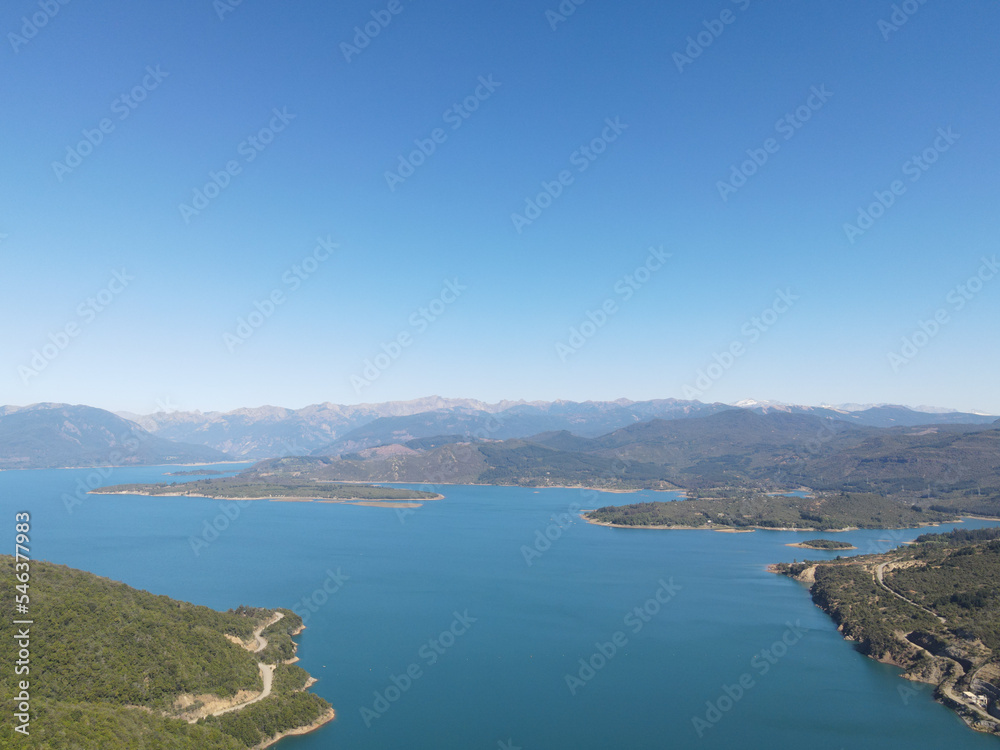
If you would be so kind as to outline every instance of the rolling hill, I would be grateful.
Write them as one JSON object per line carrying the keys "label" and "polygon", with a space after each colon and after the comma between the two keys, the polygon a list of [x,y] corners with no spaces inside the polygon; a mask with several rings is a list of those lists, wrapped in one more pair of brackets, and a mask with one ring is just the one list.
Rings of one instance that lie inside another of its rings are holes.
{"label": "rolling hill", "polygon": [[716,497],[735,490],[765,493],[807,487],[818,491],[891,497],[904,504],[919,504],[943,513],[1000,514],[1000,431],[996,425],[874,428],[806,414],[760,413],[749,410],[729,410],[704,417],[643,422],[591,439],[563,431],[541,433],[526,439],[482,440],[445,436],[335,456],[291,457],[258,463],[249,472],[264,475],[300,473],[325,480],[443,483],[513,484],[527,486],[584,486],[614,489],[687,489],[692,496]]}
{"label": "rolling hill", "polygon": [[174,442],[151,434],[139,426],[110,412],[86,406],[44,403],[26,407],[5,407],[0,414],[0,469],[76,467],[118,465],[149,465],[175,463],[206,463],[230,460],[225,454],[206,446]]}

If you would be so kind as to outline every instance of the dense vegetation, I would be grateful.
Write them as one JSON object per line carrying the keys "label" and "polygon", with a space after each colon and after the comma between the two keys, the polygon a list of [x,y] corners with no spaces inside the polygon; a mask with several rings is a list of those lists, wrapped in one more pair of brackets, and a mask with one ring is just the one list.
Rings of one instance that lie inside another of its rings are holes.
{"label": "dense vegetation", "polygon": [[477,484],[512,484],[530,486],[581,485],[624,489],[648,487],[665,489],[674,487],[667,478],[668,473],[664,467],[655,464],[633,462],[624,473],[615,458],[588,455],[558,450],[521,440],[513,440],[502,443],[478,445],[478,450],[484,457],[489,468],[476,477]]}
{"label": "dense vegetation", "polygon": [[[262,689],[256,661],[248,652],[224,638],[223,633],[248,640],[259,621],[249,616],[219,612],[137,590],[120,583],[62,566],[36,562],[32,564],[31,609],[37,632],[46,634],[32,654],[32,666],[46,677],[35,685],[34,697],[55,699],[72,695],[78,701],[119,703],[165,709],[179,693],[212,693],[228,697],[243,689]],[[0,556],[0,601],[13,602],[14,582],[12,557]]]}
{"label": "dense vegetation", "polygon": [[979,529],[955,529],[949,532],[940,534],[924,534],[917,537],[915,543],[931,543],[940,545],[955,546],[962,545],[969,542],[989,541],[1000,539],[1000,527],[988,527]]}
{"label": "dense vegetation", "polygon": [[292,639],[292,633],[298,632],[303,623],[299,615],[287,609],[280,609],[284,617],[264,630],[262,634],[267,641],[267,645],[264,650],[258,653],[257,657],[261,662],[273,664],[288,660],[294,657],[296,646]]}
{"label": "dense vegetation", "polygon": [[[231,697],[241,690],[260,691],[262,687],[258,661],[274,662],[292,657],[295,651],[289,633],[301,626],[301,619],[291,611],[281,610],[285,617],[263,632],[269,647],[257,655],[230,641],[226,635],[252,642],[254,630],[272,617],[275,611],[245,607],[225,613],[141,591],[111,580],[56,564],[33,562],[30,589],[31,634],[31,741],[22,745],[57,750],[140,748],[231,750],[250,747],[277,732],[313,722],[330,707],[318,696],[300,692],[309,676],[298,666],[279,664],[269,697],[247,708],[193,725],[174,717],[174,701],[182,694]],[[0,601],[13,602],[15,581],[12,557],[0,555]],[[0,663],[15,663],[14,628],[11,618],[0,620]],[[0,676],[0,701],[9,706],[19,677],[10,668]],[[0,747],[15,747],[15,735],[9,719],[0,725]]]}
{"label": "dense vegetation", "polygon": [[843,566],[821,565],[815,571],[816,582],[813,592],[814,601],[831,614],[846,637],[861,643],[864,651],[870,655],[900,663],[905,661],[912,647],[895,637],[894,631],[936,630],[937,622],[933,617],[881,589],[874,580],[871,571],[857,566]]}
{"label": "dense vegetation", "polygon": [[1000,541],[994,540],[989,542],[951,545],[953,549],[924,548],[914,552],[914,559],[923,564],[893,571],[891,585],[906,594],[908,598],[942,616],[952,625],[974,635],[993,651],[1000,654]]}
{"label": "dense vegetation", "polygon": [[224,734],[235,738],[245,747],[253,747],[265,739],[294,728],[311,724],[315,721],[329,708],[329,704],[317,695],[303,692],[293,692],[282,694],[273,694],[267,698],[244,709],[217,717],[211,717],[198,723],[211,730],[218,728]]}
{"label": "dense vegetation", "polygon": [[[811,592],[815,602],[831,615],[847,638],[857,641],[861,650],[872,657],[902,666],[909,677],[937,684],[937,696],[982,729],[1000,733],[1000,725],[963,697],[966,691],[988,697],[991,708],[996,711],[995,688],[1000,682],[1000,528],[922,535],[915,544],[878,555],[867,555],[821,563],[808,562],[775,566],[780,572],[797,577],[812,572]],[[878,572],[882,571],[884,584],[878,582]]]}
{"label": "dense vegetation", "polygon": [[801,542],[799,546],[822,550],[843,550],[856,549],[853,545],[845,542],[825,539],[814,539]]}
{"label": "dense vegetation", "polygon": [[30,748],[42,750],[245,750],[249,746],[217,726],[190,724],[183,720],[167,718],[155,714],[108,704],[85,703],[70,701],[34,700],[32,704],[33,719],[29,739],[14,733],[9,720],[0,725],[0,748]]}
{"label": "dense vegetation", "polygon": [[739,496],[692,499],[669,502],[656,502],[603,507],[587,514],[590,520],[624,526],[682,526],[697,527],[835,529],[851,527],[866,528],[902,528],[954,519],[954,514],[923,510],[881,496],[868,494],[825,493],[808,498],[746,492]]}

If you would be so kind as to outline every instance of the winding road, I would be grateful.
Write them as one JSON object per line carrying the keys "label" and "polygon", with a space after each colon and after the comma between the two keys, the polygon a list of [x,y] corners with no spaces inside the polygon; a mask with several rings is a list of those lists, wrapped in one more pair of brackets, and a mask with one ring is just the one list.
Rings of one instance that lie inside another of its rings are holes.
{"label": "winding road", "polygon": [[[260,662],[258,665],[263,683],[263,689],[260,694],[246,701],[212,713],[213,716],[220,716],[233,711],[239,710],[262,700],[271,694],[274,673],[276,665]],[[262,634],[264,630],[280,620],[284,617],[283,613],[278,612],[272,618],[254,631],[254,636],[257,646],[252,653],[259,653],[267,647],[268,641]]]}
{"label": "winding road", "polygon": [[944,625],[947,620],[928,609],[905,597],[889,587],[884,581],[884,570],[889,563],[884,562],[878,565],[875,570],[875,578],[878,584],[888,592],[937,619]]}

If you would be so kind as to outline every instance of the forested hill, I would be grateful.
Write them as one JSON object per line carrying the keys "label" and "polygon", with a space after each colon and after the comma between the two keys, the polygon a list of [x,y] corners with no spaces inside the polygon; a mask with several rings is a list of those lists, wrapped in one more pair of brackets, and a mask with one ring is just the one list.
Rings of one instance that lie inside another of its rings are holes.
{"label": "forested hill", "polygon": [[[290,634],[301,626],[301,619],[291,611],[281,610],[283,617],[262,632],[269,646],[258,654],[234,641],[254,642],[254,631],[277,617],[277,611],[243,607],[231,612],[220,612],[142,591],[89,573],[50,563],[30,562],[27,637],[9,615],[0,620],[0,662],[6,667],[0,678],[0,701],[9,711],[0,726],[0,748],[28,747],[49,750],[239,750],[254,746],[283,731],[312,724],[330,713],[329,703],[303,689],[309,676],[300,667],[280,663],[295,653]],[[263,689],[261,662],[275,665],[272,692],[263,700],[230,713],[189,723],[209,696],[243,702],[243,696],[259,695]],[[0,555],[0,600],[12,609],[18,592],[14,558]],[[15,732],[11,708],[22,691],[21,681],[28,681],[30,736]],[[17,675],[13,667],[20,660],[30,671]],[[22,646],[31,654],[25,660]]]}

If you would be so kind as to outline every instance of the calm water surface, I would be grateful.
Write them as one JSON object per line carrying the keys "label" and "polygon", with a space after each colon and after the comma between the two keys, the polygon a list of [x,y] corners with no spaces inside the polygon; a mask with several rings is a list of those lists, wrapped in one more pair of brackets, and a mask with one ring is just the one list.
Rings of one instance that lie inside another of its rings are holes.
{"label": "calm water surface", "polygon": [[[957,749],[1000,748],[1000,741],[970,731],[953,713],[933,701],[929,687],[901,680],[897,671],[856,654],[798,583],[764,571],[770,562],[836,556],[784,546],[817,535],[760,531],[747,534],[609,529],[570,518],[570,508],[664,498],[656,493],[592,496],[581,491],[451,486],[445,499],[410,512],[330,504],[257,502],[244,505],[235,519],[223,521],[221,500],[88,495],[69,512],[64,501],[93,470],[0,472],[0,499],[5,517],[24,509],[33,513],[33,556],[91,571],[160,594],[223,609],[245,604],[305,611],[308,628],[299,639],[302,665],[321,681],[313,689],[334,704],[339,718],[317,733],[281,742],[280,750],[570,748],[688,748]],[[836,536],[867,552],[888,549],[922,532],[853,531]],[[176,466],[114,469],[102,484],[198,479],[162,477]],[[968,528],[995,524],[971,521]]]}

